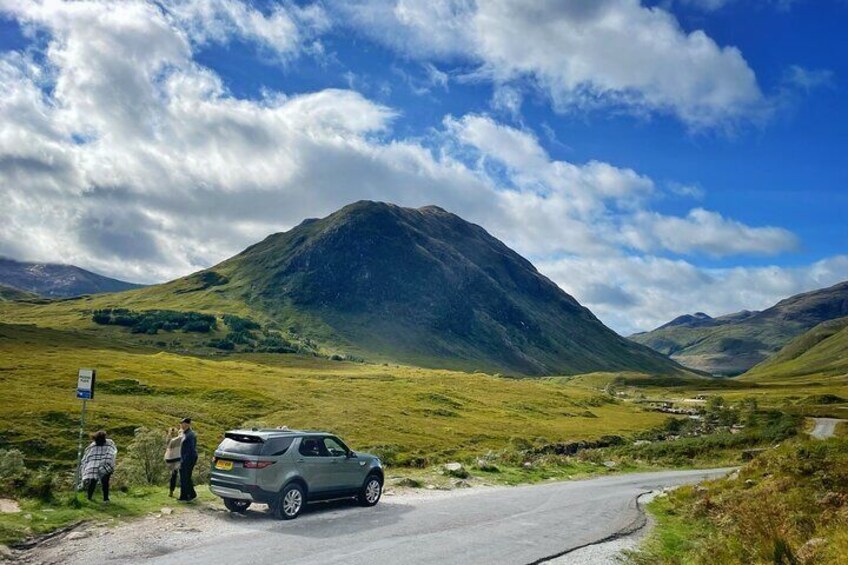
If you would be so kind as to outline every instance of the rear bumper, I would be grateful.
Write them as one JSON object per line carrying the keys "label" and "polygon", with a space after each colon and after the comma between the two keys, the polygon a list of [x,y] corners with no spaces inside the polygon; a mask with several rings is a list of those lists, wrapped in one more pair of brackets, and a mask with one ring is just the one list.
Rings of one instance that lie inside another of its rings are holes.
{"label": "rear bumper", "polygon": [[222,498],[227,498],[262,503],[269,503],[274,500],[276,493],[263,490],[256,485],[248,485],[225,481],[218,479],[213,476],[210,481],[210,491],[214,494]]}
{"label": "rear bumper", "polygon": [[237,489],[220,486],[214,485],[210,485],[210,491],[214,494],[222,498],[236,499],[237,500],[255,501],[251,494]]}

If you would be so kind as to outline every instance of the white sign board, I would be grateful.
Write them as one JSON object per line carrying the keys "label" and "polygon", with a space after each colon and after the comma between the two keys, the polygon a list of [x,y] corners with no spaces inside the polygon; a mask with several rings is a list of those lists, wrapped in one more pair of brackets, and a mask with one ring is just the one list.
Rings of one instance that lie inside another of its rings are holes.
{"label": "white sign board", "polygon": [[78,373],[77,398],[86,400],[93,399],[94,395],[95,376],[96,372],[92,369],[80,369]]}

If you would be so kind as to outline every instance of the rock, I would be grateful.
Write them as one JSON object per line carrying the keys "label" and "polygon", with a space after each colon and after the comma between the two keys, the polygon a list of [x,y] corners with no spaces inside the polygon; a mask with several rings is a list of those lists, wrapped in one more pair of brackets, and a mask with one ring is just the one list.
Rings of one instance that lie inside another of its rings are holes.
{"label": "rock", "polygon": [[12,499],[4,498],[0,498],[0,513],[15,513],[20,512],[20,507],[17,501]]}
{"label": "rock", "polygon": [[162,509],[161,507],[160,513],[163,515],[169,515],[173,514],[173,509],[169,507],[163,507]]}
{"label": "rock", "polygon": [[636,440],[638,441],[634,441],[632,445],[634,446],[638,446],[647,445],[651,444],[652,442],[648,440]]}
{"label": "rock", "polygon": [[468,482],[464,480],[458,480],[454,482],[453,483],[454,488],[471,488],[472,485]]}
{"label": "rock", "polygon": [[436,486],[431,484],[429,484],[424,487],[428,490],[435,490],[436,488]]}
{"label": "rock", "polygon": [[617,463],[614,461],[609,460],[611,461],[605,461],[602,463],[605,468],[612,469],[616,467],[617,467]]}
{"label": "rock", "polygon": [[732,481],[738,480],[739,476],[739,470],[737,469],[730,473],[727,478]]}
{"label": "rock", "polygon": [[87,531],[75,531],[68,534],[65,539],[70,541],[83,539],[89,537],[91,534]]}
{"label": "rock", "polygon": [[745,482],[745,484],[746,486],[751,487],[755,485],[756,483],[755,481],[751,479],[747,479]]}
{"label": "rock", "polygon": [[5,545],[0,544],[0,560],[7,560],[11,561],[14,556],[12,550]]}
{"label": "rock", "polygon": [[532,462],[527,461],[522,464],[523,468],[528,469],[532,468],[533,466]]}
{"label": "rock", "polygon": [[476,465],[479,470],[486,472],[499,472],[499,468],[494,464],[484,459],[479,459],[476,461]]}
{"label": "rock", "polygon": [[805,543],[797,552],[796,556],[799,563],[813,563],[817,561],[820,553],[827,546],[827,540],[824,538],[812,538]]}
{"label": "rock", "polygon": [[444,465],[443,468],[445,473],[450,476],[457,478],[464,479],[469,476],[468,471],[464,468],[462,464],[457,462],[452,462]]}

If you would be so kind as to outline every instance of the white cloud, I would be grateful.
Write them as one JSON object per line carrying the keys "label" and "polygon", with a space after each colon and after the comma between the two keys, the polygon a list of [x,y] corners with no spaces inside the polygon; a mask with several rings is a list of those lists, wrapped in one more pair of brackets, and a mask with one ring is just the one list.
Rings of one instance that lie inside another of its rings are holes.
{"label": "white cloud", "polygon": [[695,208],[684,218],[668,216],[652,212],[638,212],[623,230],[624,241],[631,247],[643,251],[654,251],[664,249],[679,253],[687,253],[697,250],[715,257],[739,254],[775,255],[782,252],[796,250],[798,246],[797,238],[790,232],[784,229],[775,227],[751,227],[702,208]]}
{"label": "white cloud", "polygon": [[539,269],[591,310],[603,321],[624,335],[655,328],[682,314],[700,311],[717,316],[744,310],[762,310],[784,298],[808,290],[826,287],[848,279],[848,256],[841,255],[798,268],[771,267],[741,267],[726,269],[702,269],[686,261],[652,257],[629,257],[623,256],[599,258],[573,257],[540,262]]}
{"label": "white cloud", "polygon": [[784,74],[784,82],[788,85],[803,91],[808,92],[817,88],[830,87],[834,86],[835,73],[828,69],[810,69],[797,65],[793,65],[788,68]]}
{"label": "white cloud", "polygon": [[171,18],[198,44],[213,43],[227,44],[235,37],[256,43],[283,60],[298,52],[306,41],[327,30],[330,26],[329,20],[321,7],[317,5],[299,7],[293,4],[273,4],[265,13],[247,3],[236,0],[164,0],[160,4]]}
{"label": "white cloud", "polygon": [[592,2],[562,2],[551,0],[529,3],[516,0],[494,0],[477,3],[460,0],[418,2],[411,0],[364,0],[353,3],[341,2],[335,7],[340,19],[365,31],[374,38],[412,57],[472,60],[482,65],[477,74],[501,83],[526,78],[549,95],[556,108],[563,110],[612,105],[638,112],[660,112],[674,114],[693,128],[711,127],[759,117],[766,107],[754,73],[736,47],[721,47],[701,30],[686,32],[670,13],[658,7],[642,7],[638,0],[603,0]]}

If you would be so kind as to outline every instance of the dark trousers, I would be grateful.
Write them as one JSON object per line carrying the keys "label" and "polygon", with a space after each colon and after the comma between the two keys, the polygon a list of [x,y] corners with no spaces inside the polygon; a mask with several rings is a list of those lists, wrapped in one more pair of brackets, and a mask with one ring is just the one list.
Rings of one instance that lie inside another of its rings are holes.
{"label": "dark trousers", "polygon": [[[102,485],[103,497],[104,501],[109,501],[109,483],[111,474],[107,474],[100,478],[100,481]],[[87,497],[91,501],[98,481],[97,479],[87,479],[86,481]]]}
{"label": "dark trousers", "polygon": [[196,462],[191,462],[183,461],[179,470],[180,480],[180,495],[179,499],[184,500],[193,500],[197,495],[195,491],[192,479],[192,473]]}
{"label": "dark trousers", "polygon": [[170,477],[170,481],[169,486],[170,494],[174,494],[173,493],[176,487],[179,470],[175,469],[171,471]]}

